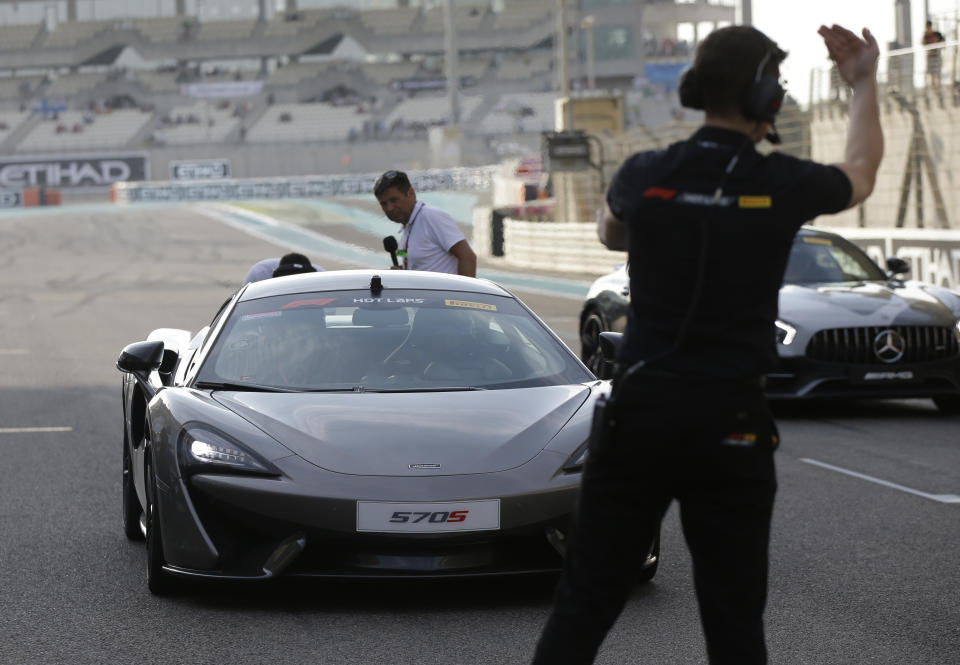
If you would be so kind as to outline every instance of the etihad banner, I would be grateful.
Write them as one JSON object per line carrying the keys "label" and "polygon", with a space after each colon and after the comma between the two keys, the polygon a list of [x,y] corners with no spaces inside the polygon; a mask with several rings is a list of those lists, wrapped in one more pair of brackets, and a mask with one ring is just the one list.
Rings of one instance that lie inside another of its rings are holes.
{"label": "etihad banner", "polygon": [[0,159],[0,189],[21,189],[25,187],[46,187],[64,189],[94,187],[108,187],[119,182],[144,180],[148,178],[148,158],[141,154],[118,154],[114,155],[53,155],[49,156]]}
{"label": "etihad banner", "polygon": [[[139,183],[121,183],[114,187],[113,198],[117,203],[128,203],[158,201],[226,201],[256,198],[269,199],[325,197],[364,194],[372,194],[374,182],[380,174],[367,174],[254,179],[238,179],[204,182],[181,183],[173,182]],[[478,167],[408,172],[413,187],[418,191],[489,191],[492,185],[492,177],[497,167]]]}

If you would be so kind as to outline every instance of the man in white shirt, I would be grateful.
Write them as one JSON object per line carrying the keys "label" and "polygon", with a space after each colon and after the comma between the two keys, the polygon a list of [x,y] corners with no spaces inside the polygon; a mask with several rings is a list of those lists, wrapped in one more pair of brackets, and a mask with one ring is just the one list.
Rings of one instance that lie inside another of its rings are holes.
{"label": "man in white shirt", "polygon": [[392,170],[386,172],[377,179],[374,188],[374,193],[384,213],[389,219],[402,225],[401,237],[397,256],[403,260],[394,269],[433,271],[475,277],[477,260],[476,255],[463,234],[449,215],[442,211],[417,201],[415,192],[406,174],[401,171]]}

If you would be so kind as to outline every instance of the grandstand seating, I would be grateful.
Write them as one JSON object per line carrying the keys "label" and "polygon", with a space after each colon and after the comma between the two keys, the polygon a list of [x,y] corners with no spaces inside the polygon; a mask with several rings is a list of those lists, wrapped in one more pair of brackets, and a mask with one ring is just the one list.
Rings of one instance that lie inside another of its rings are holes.
{"label": "grandstand seating", "polygon": [[152,92],[157,94],[174,93],[179,92],[180,85],[177,81],[177,74],[170,72],[138,72],[135,76],[135,80],[139,81]]}
{"label": "grandstand seating", "polygon": [[155,18],[137,18],[132,21],[134,29],[140,32],[143,37],[149,41],[156,44],[174,43],[180,40],[183,34],[184,20],[190,20],[183,17],[159,17]]}
{"label": "grandstand seating", "polygon": [[264,37],[295,36],[301,31],[314,27],[317,23],[328,18],[332,15],[332,11],[324,8],[319,10],[308,10],[296,12],[297,20],[287,20],[285,13],[279,13],[272,18],[264,29]]}
{"label": "grandstand seating", "polygon": [[483,77],[491,66],[491,59],[488,57],[465,57],[460,59],[457,64],[458,68],[458,76],[463,77],[471,76],[479,79]]}
{"label": "grandstand seating", "polygon": [[31,25],[14,25],[0,26],[0,50],[6,50],[13,51],[27,48],[31,45],[37,37],[41,28],[40,23]]}
{"label": "grandstand seating", "polygon": [[503,11],[496,14],[493,29],[498,30],[526,28],[534,24],[548,19],[551,12],[551,4],[542,0],[515,0]]}
{"label": "grandstand seating", "polygon": [[151,113],[134,110],[118,110],[103,114],[91,114],[81,111],[63,111],[55,117],[43,120],[29,132],[16,148],[19,152],[46,151],[56,150],[60,151],[81,149],[94,150],[123,147],[139,132],[145,127],[152,117]]}
{"label": "grandstand seating", "polygon": [[407,33],[411,31],[419,15],[419,8],[398,8],[396,9],[372,10],[363,12],[359,15],[361,24],[372,31],[377,35],[398,35]]}
{"label": "grandstand seating", "polygon": [[4,141],[15,129],[29,118],[31,112],[11,111],[0,111],[0,142]]}
{"label": "grandstand seating", "polygon": [[72,48],[82,41],[91,38],[98,33],[111,28],[116,25],[118,21],[108,20],[102,21],[68,21],[57,24],[53,31],[47,33],[43,41],[43,48]]}
{"label": "grandstand seating", "polygon": [[222,141],[239,126],[240,119],[234,112],[233,107],[218,109],[218,101],[211,99],[209,103],[201,101],[188,105],[175,106],[167,115],[171,121],[156,128],[153,133],[154,143],[165,145],[178,145]]}
{"label": "grandstand seating", "polygon": [[[450,117],[450,107],[448,97],[434,95],[416,97],[403,101],[388,114],[386,121],[388,127],[398,120],[406,124],[421,123],[428,125],[442,123]],[[461,112],[463,118],[471,115],[481,103],[482,98],[478,96],[466,96],[461,99]]]}
{"label": "grandstand seating", "polygon": [[81,91],[91,89],[101,83],[106,79],[106,75],[102,73],[75,73],[77,74],[64,75],[53,81],[43,92],[45,96],[55,100],[68,100]]}
{"label": "grandstand seating", "polygon": [[520,93],[503,95],[496,108],[486,115],[480,123],[481,132],[492,134],[550,131],[555,129],[555,93],[547,92],[545,93]]}
{"label": "grandstand seating", "polygon": [[[362,131],[365,122],[371,120],[371,114],[361,113],[352,105],[339,107],[318,102],[317,104],[278,104],[270,107],[250,129],[245,140],[250,143],[263,143],[301,141],[322,141],[329,140],[342,141],[348,138],[352,130],[358,133]],[[283,115],[289,117],[289,121],[280,121]]]}
{"label": "grandstand seating", "polygon": [[[454,24],[458,33],[476,31],[487,15],[487,8],[475,7],[454,6]],[[438,7],[424,13],[421,28],[424,32],[433,33],[442,33],[445,28],[445,16],[443,7]]]}
{"label": "grandstand seating", "polygon": [[528,80],[539,74],[550,71],[552,59],[552,53],[531,53],[511,56],[504,59],[499,68],[496,75],[497,80],[504,81],[513,81]]}
{"label": "grandstand seating", "polygon": [[195,39],[202,41],[225,40],[240,40],[248,38],[251,34],[257,22],[254,18],[245,20],[217,21],[202,22]]}
{"label": "grandstand seating", "polygon": [[396,63],[365,63],[362,67],[363,72],[367,79],[379,85],[384,85],[389,84],[392,80],[411,78],[416,74],[420,67],[418,63],[408,62],[400,62]]}
{"label": "grandstand seating", "polygon": [[[42,77],[33,76],[31,77],[4,77],[0,78],[0,100],[11,100],[18,101],[27,98],[36,92],[42,83]],[[26,97],[22,93],[22,87],[24,83],[27,93]]]}
{"label": "grandstand seating", "polygon": [[266,85],[271,86],[295,86],[305,80],[319,76],[328,71],[329,66],[325,63],[291,63],[272,72],[266,81]]}

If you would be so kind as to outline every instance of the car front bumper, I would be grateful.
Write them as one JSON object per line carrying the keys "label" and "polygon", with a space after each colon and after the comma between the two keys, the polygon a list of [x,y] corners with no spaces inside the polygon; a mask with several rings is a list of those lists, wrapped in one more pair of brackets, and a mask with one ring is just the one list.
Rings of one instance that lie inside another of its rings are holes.
{"label": "car front bumper", "polygon": [[[179,535],[202,534],[196,547],[164,547],[168,572],[183,576],[228,579],[266,579],[279,576],[369,578],[463,577],[558,571],[562,561],[556,542],[564,537],[576,497],[580,474],[555,474],[562,460],[555,454],[544,453],[518,469],[490,474],[415,477],[353,476],[328,472],[292,455],[276,464],[285,474],[279,478],[221,474],[199,474],[178,483],[180,489],[161,495],[165,545],[178,542]],[[499,529],[442,533],[374,533],[358,531],[358,501],[430,503],[490,499],[499,499]],[[536,487],[530,477],[546,479]]]}

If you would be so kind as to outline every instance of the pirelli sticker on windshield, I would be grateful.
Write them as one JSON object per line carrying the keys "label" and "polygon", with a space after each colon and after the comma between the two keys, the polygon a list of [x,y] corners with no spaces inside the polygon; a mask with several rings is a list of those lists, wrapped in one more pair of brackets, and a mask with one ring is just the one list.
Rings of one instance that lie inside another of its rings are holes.
{"label": "pirelli sticker on windshield", "polygon": [[830,246],[833,244],[831,240],[827,238],[816,237],[810,236],[803,236],[802,239],[803,242],[809,244],[814,244]]}
{"label": "pirelli sticker on windshield", "polygon": [[497,305],[467,301],[449,299],[445,299],[445,305],[452,307],[459,307],[477,309],[489,311],[497,311]]}
{"label": "pirelli sticker on windshield", "polygon": [[755,209],[762,208],[770,208],[772,205],[772,197],[767,195],[758,195],[746,196],[738,196],[738,206],[741,208],[751,208]]}

